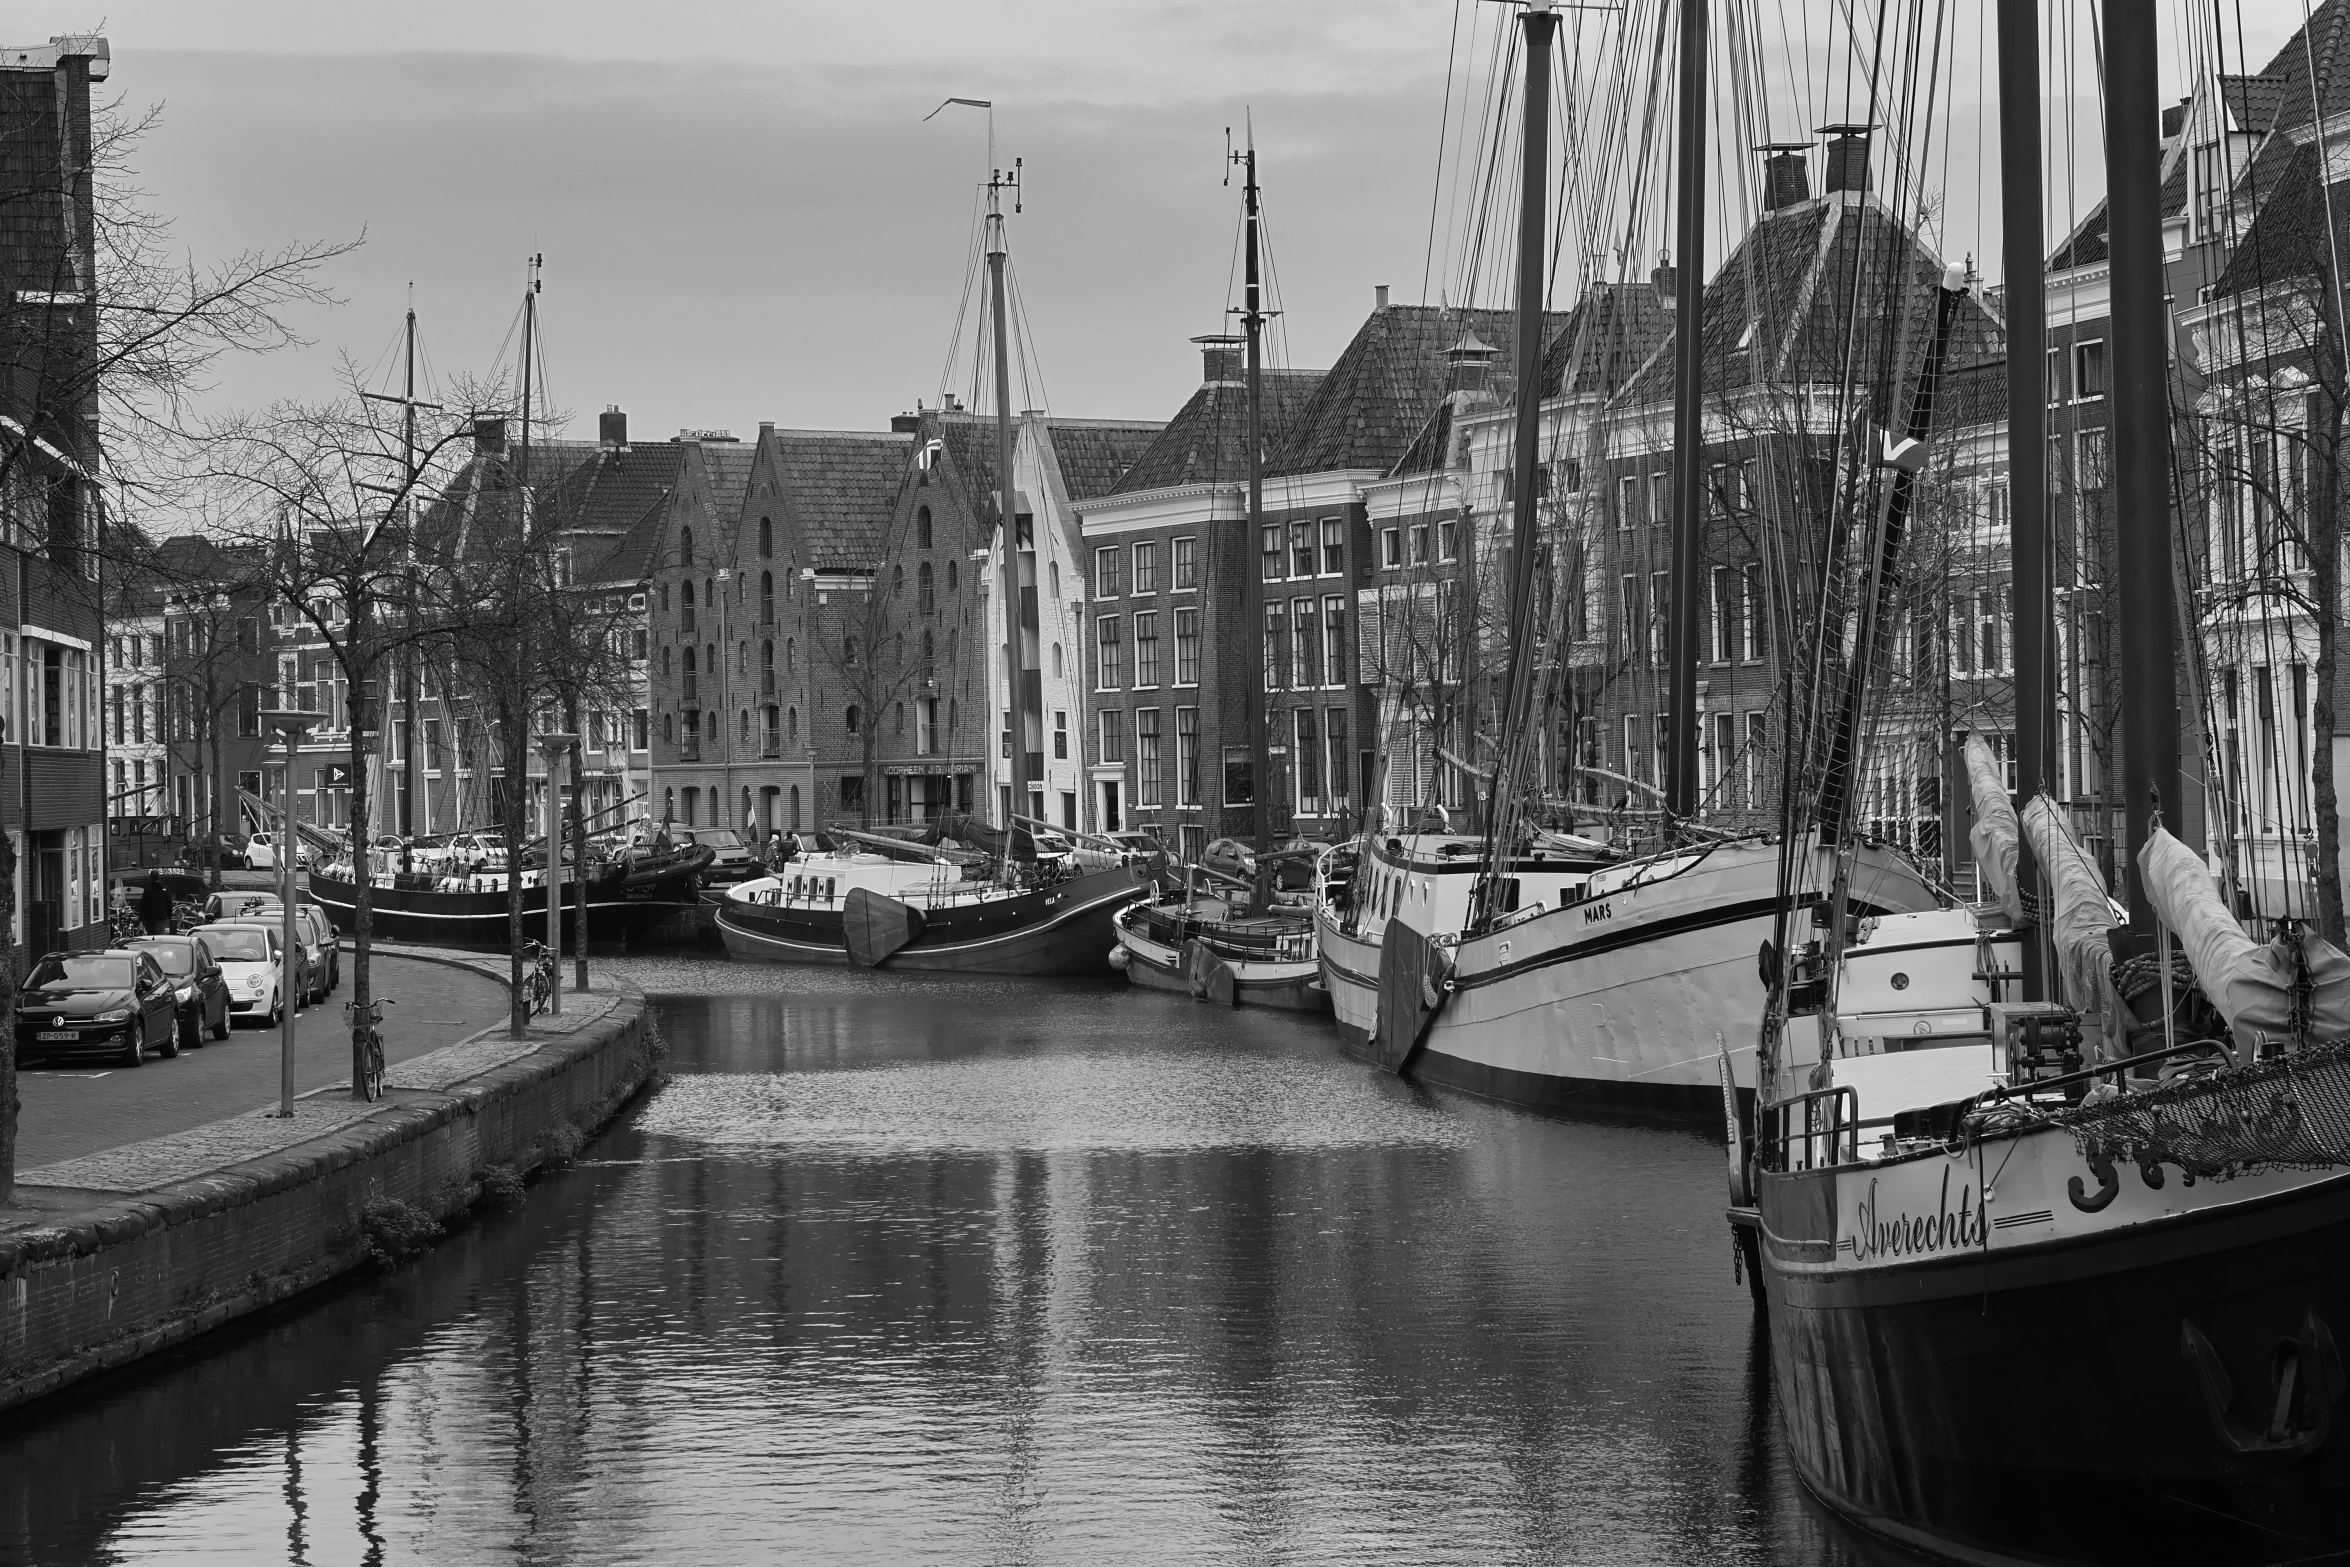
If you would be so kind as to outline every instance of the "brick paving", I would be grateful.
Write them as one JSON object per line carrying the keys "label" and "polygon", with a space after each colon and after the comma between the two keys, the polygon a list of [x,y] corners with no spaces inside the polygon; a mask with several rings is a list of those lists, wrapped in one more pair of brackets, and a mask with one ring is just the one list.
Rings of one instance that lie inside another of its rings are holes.
{"label": "brick paving", "polygon": [[[152,1056],[137,1070],[88,1061],[38,1065],[21,1072],[18,1171],[26,1183],[41,1179],[37,1169],[128,1144],[193,1132],[209,1123],[248,1120],[247,1113],[276,1103],[280,1066],[278,1031],[239,1024],[228,1038],[169,1061]],[[394,1000],[383,1025],[388,1063],[395,1067],[470,1038],[506,1019],[506,988],[484,973],[377,952],[373,964],[373,991]],[[296,1038],[296,1093],[347,1086],[349,1079],[349,1031],[341,1004],[350,994],[350,953],[344,951],[344,984],[329,1000],[298,1015]],[[445,1087],[446,1071],[427,1071],[414,1087]],[[296,1127],[325,1112],[320,1108],[305,1108]],[[519,1054],[527,1045],[501,1040],[495,1043]],[[388,1081],[403,1082],[408,1074],[387,1071]],[[285,1122],[269,1121],[282,1134],[291,1130]],[[243,1129],[232,1137],[257,1137],[260,1133]],[[300,1139],[283,1135],[269,1147]]]}

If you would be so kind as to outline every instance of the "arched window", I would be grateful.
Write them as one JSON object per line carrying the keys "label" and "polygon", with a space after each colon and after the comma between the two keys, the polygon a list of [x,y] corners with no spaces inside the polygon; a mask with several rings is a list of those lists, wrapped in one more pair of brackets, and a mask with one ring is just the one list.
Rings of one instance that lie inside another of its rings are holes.
{"label": "arched window", "polygon": [[922,550],[930,550],[933,546],[933,521],[930,509],[925,505],[918,509],[916,521],[917,547]]}
{"label": "arched window", "polygon": [[950,733],[958,727],[959,705],[954,699],[950,699],[948,710],[948,726]]}
{"label": "arched window", "polygon": [[893,596],[902,596],[905,582],[905,575],[902,565],[893,566],[892,591]]}
{"label": "arched window", "polygon": [[792,676],[796,671],[796,638],[791,638],[786,641],[786,650],[784,670],[787,678]]}
{"label": "arched window", "polygon": [[905,661],[905,639],[902,631],[895,634],[893,655],[895,666],[902,668]]}
{"label": "arched window", "polygon": [[796,705],[786,709],[786,727],[785,732],[787,744],[796,746],[798,742],[798,730],[797,711]]}
{"label": "arched window", "polygon": [[796,833],[800,827],[800,789],[796,784],[790,787],[790,829]]}
{"label": "arched window", "polygon": [[671,673],[671,649],[665,644],[661,650],[661,673],[664,679],[668,678]]}
{"label": "arched window", "polygon": [[858,661],[859,652],[857,638],[853,635],[849,635],[844,638],[844,647],[843,660],[844,664],[854,666]]}
{"label": "arched window", "polygon": [[762,516],[759,525],[759,551],[762,559],[772,558],[772,526],[771,519]]}
{"label": "arched window", "polygon": [[695,825],[698,811],[700,791],[697,787],[687,786],[683,793],[683,824],[689,826]]}
{"label": "arched window", "polygon": [[751,716],[748,709],[741,709],[739,716],[739,733],[740,743],[746,745],[750,742],[751,728]]}
{"label": "arched window", "polygon": [[696,603],[694,586],[689,579],[680,585],[680,621],[682,629],[689,631],[697,630]]}
{"label": "arched window", "polygon": [[951,558],[947,561],[947,590],[950,596],[957,594],[959,583],[958,563]]}
{"label": "arched window", "polygon": [[683,671],[689,678],[696,673],[697,665],[697,650],[689,646],[683,650]]}
{"label": "arched window", "polygon": [[859,733],[860,711],[857,705],[852,704],[847,707],[845,715],[845,722],[846,732],[853,735]]}
{"label": "arched window", "polygon": [[922,661],[926,667],[934,661],[935,653],[934,635],[930,630],[925,629],[922,635]]}
{"label": "arched window", "polygon": [[1052,662],[1052,674],[1057,680],[1064,677],[1064,657],[1063,648],[1060,643],[1056,642],[1052,646],[1051,652]]}
{"label": "arched window", "polygon": [[749,671],[748,654],[748,640],[738,641],[738,675],[747,676]]}
{"label": "arched window", "polygon": [[704,668],[712,675],[717,675],[723,670],[715,644],[706,646]]}
{"label": "arched window", "polygon": [[787,562],[785,577],[785,593],[787,601],[793,598],[796,593],[796,580],[798,576],[798,569],[795,562]]}
{"label": "arched window", "polygon": [[706,737],[710,742],[715,743],[719,734],[719,721],[714,708],[705,714],[705,721],[704,728]]}
{"label": "arched window", "polygon": [[689,527],[680,529],[679,550],[679,563],[681,567],[690,568],[694,563],[694,547],[692,529]]}
{"label": "arched window", "polygon": [[659,585],[659,602],[660,612],[665,615],[670,611],[670,586],[665,582]]}
{"label": "arched window", "polygon": [[1058,601],[1060,594],[1060,573],[1057,561],[1049,561],[1048,566],[1048,579],[1050,591],[1049,595],[1053,600]]}
{"label": "arched window", "polygon": [[771,638],[762,642],[762,694],[772,696],[775,692],[775,644]]}
{"label": "arched window", "polygon": [[674,788],[664,789],[663,821],[667,822],[675,819],[676,795]]}
{"label": "arched window", "polygon": [[899,735],[904,734],[905,722],[905,709],[903,701],[894,704],[894,732]]}
{"label": "arched window", "polygon": [[772,625],[775,619],[774,580],[772,572],[763,571],[761,578],[761,620],[763,624]]}
{"label": "arched window", "polygon": [[663,737],[664,743],[674,743],[674,714],[664,713],[663,718]]}
{"label": "arched window", "polygon": [[935,613],[935,600],[932,565],[926,560],[919,563],[917,576],[918,598],[918,609],[920,614],[927,616]]}

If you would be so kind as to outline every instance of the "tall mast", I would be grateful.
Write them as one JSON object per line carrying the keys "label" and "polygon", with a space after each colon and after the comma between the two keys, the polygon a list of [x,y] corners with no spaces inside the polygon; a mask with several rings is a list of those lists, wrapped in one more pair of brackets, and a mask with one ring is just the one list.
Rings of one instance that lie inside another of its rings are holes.
{"label": "tall mast", "polygon": [[1014,440],[1011,420],[1006,270],[1006,231],[999,198],[1005,190],[1013,191],[1018,211],[1019,164],[1012,172],[991,168],[986,219],[987,260],[990,278],[997,423],[998,512],[1009,728],[1011,732],[1010,803],[1004,824],[1008,852],[1018,818],[1029,813],[1031,783],[1041,763],[1041,733],[1036,734],[1037,752],[1031,752],[1031,691],[1039,684],[1032,645],[1037,631],[1032,541],[1021,536],[1014,479]]}
{"label": "tall mast", "polygon": [[405,841],[414,834],[413,803],[419,780],[416,751],[417,655],[414,637],[416,605],[414,490],[417,478],[415,375],[416,315],[411,302],[405,316],[403,394],[403,508],[407,515],[402,548],[407,580],[409,644],[402,660],[402,786],[397,829],[403,840],[403,870],[412,869]]}
{"label": "tall mast", "polygon": [[535,300],[540,287],[539,274],[544,255],[534,254],[529,258],[524,307],[524,318],[521,351],[521,404],[518,472],[518,486],[522,504],[522,517],[527,531],[530,514],[528,489],[530,460],[530,443],[535,347]]}
{"label": "tall mast", "polygon": [[[1262,307],[1260,260],[1260,202],[1252,130],[1245,151],[1238,155],[1244,163],[1244,312],[1248,461],[1248,530],[1242,556],[1246,568],[1245,583],[1254,602],[1247,619],[1262,649],[1267,626],[1263,568],[1263,442],[1261,408],[1261,361],[1263,328],[1266,317]],[[1261,913],[1271,900],[1270,820],[1273,807],[1270,759],[1271,679],[1269,670],[1256,693],[1256,722],[1251,726],[1255,865],[1254,905]]]}
{"label": "tall mast", "polygon": [[1558,22],[1551,0],[1528,0],[1520,16],[1526,56],[1522,135],[1519,247],[1516,283],[1515,416],[1511,477],[1512,542],[1510,559],[1509,660],[1503,711],[1504,751],[1494,776],[1485,825],[1490,851],[1473,897],[1471,923],[1481,925],[1494,912],[1492,897],[1506,865],[1507,846],[1501,842],[1506,789],[1521,776],[1517,760],[1531,744],[1529,711],[1535,684],[1533,605],[1540,550],[1539,484],[1545,287],[1544,283],[1550,59]]}
{"label": "tall mast", "polygon": [[2176,684],[2175,600],[2169,520],[2168,336],[2161,241],[2157,27],[2150,8],[2122,0],[2104,0],[2106,56],[2105,128],[2111,268],[2111,410],[2122,623],[2124,779],[2130,928],[2142,938],[2157,928],[2138,862],[2159,812],[2179,813],[2183,806]]}
{"label": "tall mast", "polygon": [[[2046,517],[2047,427],[2046,423],[2044,251],[2038,0],[1999,0],[1997,17],[2004,274],[2006,284],[2008,448],[2012,572],[2017,613],[2014,631],[2017,699],[2014,802],[2018,811],[2044,787],[2052,736],[2053,612]],[[2040,939],[2036,930],[2023,941],[2025,1000],[2046,998]],[[2017,873],[2019,892],[2035,893],[2040,879],[2028,834],[2020,840]],[[2021,898],[2026,920],[2035,925],[2036,896]]]}
{"label": "tall mast", "polygon": [[1704,174],[1707,0],[1680,0],[1678,107],[1675,347],[1676,351],[1671,575],[1669,733],[1666,750],[1665,808],[1671,817],[1685,820],[1696,815],[1698,754],[1696,725],[1698,637],[1697,561],[1700,549],[1702,450],[1702,317],[1705,251]]}

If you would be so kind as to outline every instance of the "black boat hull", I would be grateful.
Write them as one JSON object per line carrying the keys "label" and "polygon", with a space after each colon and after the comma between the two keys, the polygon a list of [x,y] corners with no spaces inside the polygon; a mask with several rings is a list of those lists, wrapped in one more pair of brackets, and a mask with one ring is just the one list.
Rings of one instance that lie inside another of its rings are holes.
{"label": "black boat hull", "polygon": [[[1762,1261],[1775,1385],[1798,1474],[1823,1500],[1865,1528],[1952,1562],[2278,1564],[2350,1550],[2350,1415],[2334,1333],[2350,1335],[2350,1174],[2316,1178],[2248,1200],[2023,1248],[1992,1247],[1979,1237],[1899,1267],[1863,1270],[1819,1266],[1855,1244],[1819,1174],[1762,1176]],[[2271,1435],[2286,1361],[2294,1365],[2278,1450],[2259,1450]],[[1965,1209],[1963,1190],[1927,1228]],[[2124,1164],[2118,1181],[2141,1184],[2144,1175]]]}
{"label": "black boat hull", "polygon": [[[1116,944],[1112,920],[1117,910],[1145,894],[1133,875],[1124,868],[1092,872],[1014,896],[923,908],[922,933],[876,965],[891,971],[1046,977],[1105,977],[1115,973],[1109,957]],[[826,906],[760,904],[729,896],[718,904],[717,923],[731,956],[746,961],[844,966],[851,962],[840,909]]]}
{"label": "black boat hull", "polygon": [[[370,922],[373,935],[387,940],[495,951],[507,951],[511,940],[507,890],[449,891],[379,887],[372,889]],[[697,907],[699,864],[681,864],[658,872],[592,881],[587,888],[587,931],[590,942],[632,941],[666,920]],[[350,882],[312,872],[309,890],[339,931],[349,934],[355,922],[354,886]],[[542,886],[524,889],[523,938],[546,941],[546,889]],[[578,891],[568,888],[561,926],[566,943],[578,940]]]}

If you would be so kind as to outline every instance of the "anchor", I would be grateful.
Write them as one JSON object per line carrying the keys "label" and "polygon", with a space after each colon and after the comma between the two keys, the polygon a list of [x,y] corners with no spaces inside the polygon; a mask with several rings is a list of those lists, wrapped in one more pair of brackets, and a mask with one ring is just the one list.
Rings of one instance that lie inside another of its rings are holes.
{"label": "anchor", "polygon": [[2343,1368],[2330,1331],[2313,1307],[2307,1312],[2300,1337],[2279,1339],[2270,1354],[2272,1393],[2268,1426],[2259,1433],[2240,1424],[2230,1414],[2234,1387],[2210,1342],[2191,1320],[2182,1317],[2182,1354],[2196,1374],[2212,1429],[2234,1452],[2248,1456],[2301,1457],[2318,1451],[2330,1438],[2332,1414],[2345,1386]]}

